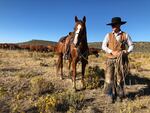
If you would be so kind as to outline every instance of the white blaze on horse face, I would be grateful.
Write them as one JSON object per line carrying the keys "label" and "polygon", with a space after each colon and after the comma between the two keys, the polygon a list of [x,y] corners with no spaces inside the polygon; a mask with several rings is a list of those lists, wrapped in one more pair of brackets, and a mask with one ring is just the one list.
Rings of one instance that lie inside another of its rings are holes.
{"label": "white blaze on horse face", "polygon": [[78,36],[82,26],[79,24],[77,27],[77,29],[75,33],[75,37],[73,43],[76,45],[78,41]]}

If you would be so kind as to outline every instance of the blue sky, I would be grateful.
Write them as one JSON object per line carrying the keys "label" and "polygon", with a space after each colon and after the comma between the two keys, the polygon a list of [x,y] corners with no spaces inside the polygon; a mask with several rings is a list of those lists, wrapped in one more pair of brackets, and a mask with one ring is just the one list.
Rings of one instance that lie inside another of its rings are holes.
{"label": "blue sky", "polygon": [[89,42],[94,42],[103,41],[104,37],[107,32],[111,32],[111,27],[106,25],[107,23],[111,22],[112,17],[120,16],[123,21],[127,21],[128,23],[122,26],[122,30],[127,32],[131,36],[133,41],[150,41],[150,0],[0,0],[0,42],[21,42],[28,41],[34,39],[46,40],[53,41],[58,41],[60,37],[67,35],[71,31],[73,31],[74,23],[74,16],[78,16],[81,20],[85,15],[87,20],[86,24],[87,28],[87,37]]}

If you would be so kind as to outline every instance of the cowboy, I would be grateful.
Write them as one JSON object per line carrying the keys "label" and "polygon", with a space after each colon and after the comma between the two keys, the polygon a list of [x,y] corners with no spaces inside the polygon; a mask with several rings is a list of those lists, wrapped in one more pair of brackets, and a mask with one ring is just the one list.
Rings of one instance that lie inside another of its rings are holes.
{"label": "cowboy", "polygon": [[[106,61],[106,66],[105,79],[104,92],[106,95],[108,99],[108,102],[114,103],[118,96],[121,102],[124,96],[124,75],[121,73],[116,73],[117,67],[119,67],[120,68],[117,63],[117,60],[120,55],[121,57],[121,53],[123,53],[123,58],[127,57],[130,52],[132,52],[134,46],[130,36],[126,33],[121,30],[120,26],[126,23],[126,21],[121,21],[121,18],[119,17],[114,17],[113,19],[112,17],[111,23],[106,24],[112,27],[112,32],[108,33],[105,37],[102,44],[102,48],[106,53],[107,60]],[[128,45],[128,49],[127,47]]]}

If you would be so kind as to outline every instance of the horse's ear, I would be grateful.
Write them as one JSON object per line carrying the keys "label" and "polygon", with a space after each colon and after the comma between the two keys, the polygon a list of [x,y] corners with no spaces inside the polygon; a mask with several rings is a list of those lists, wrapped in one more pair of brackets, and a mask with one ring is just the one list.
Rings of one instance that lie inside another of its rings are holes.
{"label": "horse's ear", "polygon": [[84,15],[83,20],[85,23],[86,21],[86,17]]}
{"label": "horse's ear", "polygon": [[76,15],[75,17],[75,22],[79,21],[78,20],[78,17]]}
{"label": "horse's ear", "polygon": [[69,32],[69,35],[73,34],[71,33],[73,32]]}

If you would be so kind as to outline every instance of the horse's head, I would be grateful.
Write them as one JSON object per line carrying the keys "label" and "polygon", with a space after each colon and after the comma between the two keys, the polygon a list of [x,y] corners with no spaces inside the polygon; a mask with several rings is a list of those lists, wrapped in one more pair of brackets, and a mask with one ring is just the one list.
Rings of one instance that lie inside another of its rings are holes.
{"label": "horse's head", "polygon": [[82,40],[86,38],[86,17],[84,16],[82,20],[79,20],[77,16],[75,16],[75,21],[74,34],[74,38],[73,42],[75,46],[79,45],[80,43],[81,42],[85,40]]}

